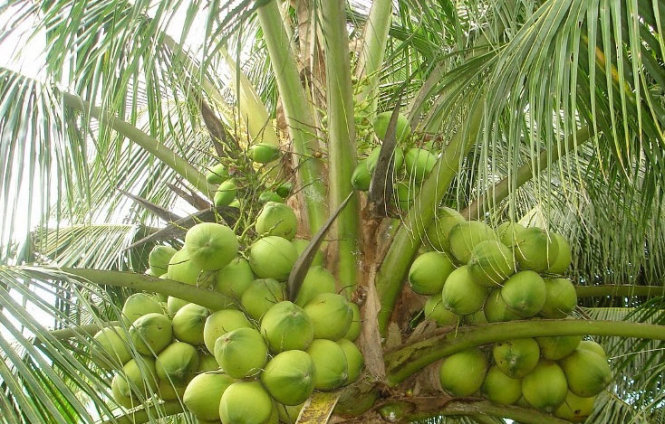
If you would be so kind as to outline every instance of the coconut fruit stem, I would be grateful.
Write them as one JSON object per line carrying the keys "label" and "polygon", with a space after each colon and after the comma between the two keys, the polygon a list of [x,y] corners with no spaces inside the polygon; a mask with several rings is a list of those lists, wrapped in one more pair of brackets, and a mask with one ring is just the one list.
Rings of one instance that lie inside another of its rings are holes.
{"label": "coconut fruit stem", "polygon": [[631,337],[659,340],[665,340],[665,332],[662,325],[646,324],[620,321],[566,320],[535,320],[482,324],[466,328],[462,327],[453,333],[444,330],[439,334],[425,340],[410,344],[389,353],[385,356],[387,368],[386,383],[391,386],[397,385],[416,372],[428,365],[446,356],[472,347],[511,339],[544,336],[589,335]]}

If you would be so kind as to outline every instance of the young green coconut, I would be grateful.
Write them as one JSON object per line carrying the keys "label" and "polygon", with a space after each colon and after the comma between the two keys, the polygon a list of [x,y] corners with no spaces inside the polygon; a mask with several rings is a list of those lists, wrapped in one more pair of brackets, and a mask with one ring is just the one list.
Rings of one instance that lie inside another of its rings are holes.
{"label": "young green coconut", "polygon": [[605,358],[592,351],[584,349],[576,349],[574,352],[559,361],[568,383],[568,388],[576,395],[582,397],[589,397],[594,396],[601,392],[612,381],[612,372]]}
{"label": "young green coconut", "polygon": [[92,338],[97,344],[93,345],[91,349],[92,357],[96,364],[107,370],[116,369],[120,368],[132,358],[131,353],[128,347],[127,339],[127,335],[120,326],[111,326],[100,329]]}
{"label": "young green coconut", "polygon": [[186,232],[185,239],[185,243],[184,247],[187,251],[193,264],[205,271],[219,270],[228,265],[238,252],[238,242],[235,234],[232,229],[227,226],[215,223],[206,222],[195,225]]}
{"label": "young green coconut", "polygon": [[320,266],[311,266],[306,275],[299,290],[294,303],[299,306],[303,307],[316,296],[322,293],[335,293],[336,289],[336,281],[334,276],[326,269]]}
{"label": "young green coconut", "polygon": [[203,335],[205,323],[210,313],[208,309],[197,304],[189,303],[178,310],[172,318],[172,327],[175,338],[183,342],[193,345],[202,345],[204,341]]}
{"label": "young green coconut", "polygon": [[468,396],[474,393],[480,389],[483,383],[488,367],[488,362],[484,353],[479,348],[471,348],[451,355],[445,358],[440,366],[439,375],[441,386],[444,390],[449,392],[456,396]]}
{"label": "young green coconut", "polygon": [[310,319],[313,325],[314,333],[314,338],[321,339],[337,340],[341,338],[348,332],[353,316],[353,312],[349,303],[344,296],[332,293],[322,293],[313,298],[304,308],[305,313]]}
{"label": "young green coconut", "polygon": [[142,293],[136,293],[131,295],[126,299],[122,309],[122,318],[126,325],[130,325],[140,317],[149,313],[163,313],[163,309],[162,306],[154,296]]}
{"label": "young green coconut", "polygon": [[558,408],[565,400],[568,390],[566,379],[562,368],[555,362],[545,360],[538,363],[536,367],[522,379],[522,392],[524,397],[529,404],[537,409],[541,409],[547,412],[552,412]]}
{"label": "young green coconut", "polygon": [[195,347],[187,343],[179,342],[175,342],[166,347],[157,357],[155,364],[157,375],[161,381],[169,382],[176,386],[183,386],[193,377],[199,366],[199,356]]}
{"label": "young green coconut", "polygon": [[470,259],[473,248],[478,244],[484,241],[491,240],[497,240],[497,237],[493,229],[484,223],[479,221],[463,221],[452,227],[449,233],[448,239],[450,252],[457,261],[462,264],[467,264]]}
{"label": "young green coconut", "polygon": [[440,293],[446,280],[455,267],[453,263],[445,253],[437,252],[427,252],[418,256],[411,265],[408,275],[408,280],[412,290],[418,294],[429,295]]}
{"label": "young green coconut", "polygon": [[495,365],[490,367],[486,375],[481,388],[482,393],[491,401],[499,404],[508,405],[516,403],[522,395],[522,383],[521,379],[511,378],[504,373]]}
{"label": "young green coconut", "polygon": [[238,255],[227,265],[217,273],[216,279],[214,287],[216,291],[235,299],[240,299],[245,290],[249,287],[254,279],[254,275],[248,261]]}
{"label": "young green coconut", "polygon": [[249,252],[249,262],[253,272],[260,278],[272,278],[279,281],[285,281],[288,277],[294,264],[298,257],[296,249],[290,241],[284,238],[276,236],[268,236],[255,241],[251,246]]}
{"label": "young green coconut", "polygon": [[215,343],[218,337],[222,336],[222,335],[238,328],[251,328],[252,325],[241,311],[228,309],[224,309],[213,313],[206,319],[203,335],[205,345],[209,353],[214,354]]}
{"label": "young green coconut", "polygon": [[222,395],[219,404],[219,416],[223,424],[268,424],[273,413],[274,406],[271,397],[259,382],[255,381],[239,381],[228,386]]}
{"label": "young green coconut", "polygon": [[241,305],[247,314],[256,321],[260,321],[262,316],[274,305],[285,300],[286,300],[286,288],[285,284],[271,278],[256,279],[245,291],[241,298]]}
{"label": "young green coconut", "polygon": [[230,376],[236,378],[243,378],[258,375],[267,362],[268,348],[262,336],[256,329],[250,328],[239,328],[221,336],[216,340],[214,348],[214,355],[221,368]]}
{"label": "young green coconut", "polygon": [[148,261],[150,269],[155,276],[161,276],[167,272],[169,263],[172,257],[176,252],[177,250],[170,246],[157,245],[151,250],[149,254]]}
{"label": "young green coconut", "polygon": [[264,236],[277,236],[282,237],[288,240],[292,240],[295,236],[298,225],[298,221],[293,209],[284,203],[272,202],[267,202],[261,210],[256,220],[255,227],[257,234]]}
{"label": "young green coconut", "polygon": [[314,383],[314,387],[319,390],[326,391],[334,390],[346,384],[348,380],[348,365],[346,355],[341,347],[333,341],[325,339],[315,339],[310,345],[307,351],[315,365]]}
{"label": "young green coconut", "polygon": [[542,277],[534,271],[527,270],[516,273],[505,281],[501,290],[501,297],[508,307],[523,318],[533,317],[540,312],[544,305],[546,300],[546,285]]}
{"label": "young green coconut", "polygon": [[452,271],[446,280],[442,290],[442,301],[445,308],[460,316],[472,314],[481,310],[489,292],[487,287],[476,284],[468,266],[466,265]]}
{"label": "young green coconut", "polygon": [[310,344],[314,337],[314,328],[310,318],[301,307],[289,301],[283,301],[274,305],[266,312],[261,321],[261,333],[266,340],[271,351],[275,353],[290,350],[305,350]]}
{"label": "young green coconut", "polygon": [[427,240],[435,250],[449,252],[449,235],[452,228],[459,223],[464,222],[465,218],[457,211],[448,207],[443,207],[437,211],[437,214],[435,219],[426,230]]}
{"label": "young green coconut", "polygon": [[154,356],[158,354],[171,343],[173,337],[171,320],[167,316],[157,313],[149,313],[139,318],[130,326],[129,331],[130,338],[137,351],[143,355]]}
{"label": "young green coconut", "polygon": [[524,338],[520,339],[515,339],[502,342],[495,344],[492,351],[495,364],[503,373],[512,378],[521,378],[532,372],[534,368],[538,365],[540,354],[539,346],[535,339],[531,338]]}
{"label": "young green coconut", "polygon": [[313,391],[315,382],[314,378],[315,372],[315,366],[313,361],[309,354],[300,350],[288,350],[280,353],[273,357],[267,364],[261,375],[261,381],[272,397],[282,404],[292,406],[300,404],[309,398]]}
{"label": "young green coconut", "polygon": [[199,419],[212,421],[219,420],[219,405],[224,391],[236,381],[226,374],[219,372],[207,372],[196,375],[187,386],[183,396],[183,402],[189,411]]}

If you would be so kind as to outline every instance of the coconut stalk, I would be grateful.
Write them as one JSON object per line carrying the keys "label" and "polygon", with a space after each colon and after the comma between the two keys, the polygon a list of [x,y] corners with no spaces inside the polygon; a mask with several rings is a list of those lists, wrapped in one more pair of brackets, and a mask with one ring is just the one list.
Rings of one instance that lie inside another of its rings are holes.
{"label": "coconut stalk", "polygon": [[396,385],[433,362],[452,354],[477,346],[514,339],[547,336],[595,335],[600,336],[611,336],[665,340],[665,326],[659,325],[619,321],[571,320],[567,319],[555,320],[532,320],[482,324],[454,329],[446,328],[433,337],[407,345],[386,355],[387,372],[386,383],[391,386]]}
{"label": "coconut stalk", "polygon": [[228,297],[218,292],[203,289],[173,280],[160,278],[137,273],[91,269],[71,268],[49,270],[55,274],[59,274],[67,278],[78,277],[93,284],[104,286],[126,287],[134,290],[158,293],[179,298],[214,310],[223,309],[228,303]]}
{"label": "coconut stalk", "polygon": [[359,81],[365,78],[366,84],[360,86],[360,90],[356,96],[356,103],[359,104],[367,100],[369,101],[368,111],[368,118],[371,123],[375,119],[378,100],[377,92],[379,79],[385,53],[389,30],[391,25],[393,5],[391,0],[376,0],[372,2],[369,16],[364,28],[362,45],[356,69],[356,76]]}
{"label": "coconut stalk", "polygon": [[475,141],[480,128],[483,111],[484,96],[473,104],[468,126],[466,131],[459,131],[453,138],[441,157],[437,162],[429,177],[424,182],[417,196],[402,225],[395,235],[377,274],[376,287],[381,303],[381,309],[378,315],[379,331],[385,335],[393,310],[403,286],[404,277],[419,246],[426,227],[430,224],[434,217],[437,206],[459,169],[461,158],[469,152]]}
{"label": "coconut stalk", "polygon": [[294,148],[294,166],[297,170],[298,184],[302,189],[310,234],[315,234],[325,221],[327,216],[325,201],[326,197],[324,183],[322,179],[322,165],[319,159],[313,157],[316,150],[316,132],[315,123],[310,103],[300,82],[298,67],[287,36],[276,1],[271,0],[257,9],[260,24],[264,33],[264,38],[283,104],[291,138]]}
{"label": "coconut stalk", "polygon": [[88,102],[75,95],[68,93],[62,93],[64,104],[69,107],[87,114],[103,123],[108,125],[116,131],[153,155],[172,169],[205,195],[211,198],[215,190],[215,186],[207,182],[205,176],[184,159],[156,139],[143,132],[134,126],[117,118],[113,114],[104,111],[100,108],[92,105]]}
{"label": "coconut stalk", "polygon": [[[325,45],[325,55],[327,82],[328,134],[329,208],[331,212],[336,211],[353,190],[351,183],[351,177],[356,165],[356,152],[353,102],[345,14],[345,2],[341,0],[327,0],[321,4],[322,27]],[[357,198],[354,196],[338,216],[336,223],[336,241],[333,245],[337,250],[337,276],[347,293],[351,294],[355,289],[358,266],[355,253],[358,248],[358,224],[359,218]]]}

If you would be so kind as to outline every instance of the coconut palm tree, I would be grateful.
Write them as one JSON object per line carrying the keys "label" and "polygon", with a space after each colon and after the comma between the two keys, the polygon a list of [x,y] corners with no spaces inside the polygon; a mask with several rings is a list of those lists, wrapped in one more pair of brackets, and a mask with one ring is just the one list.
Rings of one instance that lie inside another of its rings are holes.
{"label": "coconut palm tree", "polygon": [[[437,388],[437,364],[442,358],[465,349],[519,337],[591,334],[608,352],[615,379],[597,399],[588,423],[664,423],[663,310],[665,250],[663,223],[665,92],[664,2],[658,0],[430,1],[421,0],[325,1],[240,0],[229,2],[87,0],[44,2],[9,0],[0,9],[3,25],[0,43],[7,59],[0,71],[0,195],[4,211],[1,232],[3,264],[0,268],[0,422],[12,423],[194,422],[179,400],[161,402],[155,395],[133,410],[126,410],[111,397],[112,373],[93,360],[93,334],[110,324],[126,328],[119,313],[125,299],[136,291],[156,292],[219,310],[224,297],[216,292],[144,274],[151,248],[161,243],[180,248],[185,230],[200,221],[220,221],[234,229],[244,250],[257,237],[251,227],[259,211],[261,193],[291,183],[290,203],[300,218],[299,235],[325,250],[327,267],[334,272],[341,292],[361,306],[363,325],[360,343],[367,367],[362,381],[337,392],[314,394],[305,422],[324,422],[333,410],[335,420],[353,422],[506,422],[559,423],[563,420],[526,406],[503,406],[478,397],[452,397]],[[428,228],[438,222],[443,205],[492,225],[516,220],[562,234],[571,244],[573,261],[569,272],[580,300],[573,319],[511,322],[435,328],[421,317],[424,298],[403,287],[409,267],[421,247],[428,245]],[[407,143],[434,152],[437,161],[425,179],[393,173],[393,147]],[[238,195],[233,205],[213,206],[216,185],[206,181],[206,173],[221,162],[235,177]],[[378,145],[378,157],[368,192],[353,191],[351,180],[357,165]],[[248,158],[249,147],[261,143],[279,147],[281,160],[259,166]],[[290,288],[295,291],[311,255],[303,254],[290,277]],[[396,123],[401,113],[414,131],[407,141],[400,141]],[[380,112],[391,118],[380,143],[373,127]]]}

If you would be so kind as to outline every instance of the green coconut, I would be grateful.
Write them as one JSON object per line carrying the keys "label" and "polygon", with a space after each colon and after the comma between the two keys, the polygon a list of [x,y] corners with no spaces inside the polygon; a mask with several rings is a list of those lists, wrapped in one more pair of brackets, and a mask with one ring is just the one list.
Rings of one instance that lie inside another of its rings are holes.
{"label": "green coconut", "polygon": [[606,359],[596,353],[586,349],[577,349],[572,353],[559,361],[568,382],[569,389],[575,394],[582,397],[590,397],[596,395],[605,389],[612,379],[612,373],[610,368]]}
{"label": "green coconut", "polygon": [[177,386],[185,385],[193,376],[198,369],[199,365],[199,356],[195,347],[187,343],[175,342],[166,347],[157,357],[155,364],[157,375],[160,380],[170,382]]}
{"label": "green coconut", "polygon": [[448,207],[443,207],[437,211],[435,219],[426,230],[427,240],[433,248],[439,251],[449,251],[449,235],[452,228],[459,223],[464,222],[465,218],[460,213],[453,209]]}
{"label": "green coconut", "polygon": [[151,358],[141,357],[136,359],[131,360],[125,364],[120,372],[115,375],[112,381],[112,392],[116,400],[123,405],[129,407],[127,403],[134,406],[141,403],[157,390],[157,384],[158,384],[155,367],[155,361]]}
{"label": "green coconut", "polygon": [[526,228],[520,224],[513,222],[504,222],[497,228],[496,232],[499,239],[505,246],[510,247],[515,246],[516,242],[516,238],[519,233]]}
{"label": "green coconut", "polygon": [[206,179],[208,183],[213,184],[220,184],[227,180],[230,176],[228,171],[224,165],[220,163],[212,167],[206,174]]}
{"label": "green coconut", "polygon": [[240,299],[245,290],[250,286],[254,278],[251,268],[247,260],[239,256],[234,259],[217,273],[216,281],[214,287],[216,291],[235,299]]}
{"label": "green coconut", "polygon": [[441,386],[444,390],[456,396],[468,396],[478,391],[482,386],[488,367],[488,362],[484,353],[479,348],[472,348],[447,356],[442,362],[439,371],[439,375]]}
{"label": "green coconut", "polygon": [[[376,146],[370,153],[365,161],[366,167],[370,175],[374,172],[380,155],[381,146]],[[392,155],[394,170],[397,171],[402,167],[404,160],[404,154],[402,150],[398,147],[396,147],[393,152]]]}
{"label": "green coconut", "polygon": [[194,345],[200,345],[204,344],[203,333],[206,320],[210,313],[208,309],[202,306],[196,304],[190,303],[179,309],[173,317],[172,322],[173,334],[177,340]]}
{"label": "green coconut", "polygon": [[309,302],[304,307],[305,314],[309,317],[312,323],[314,332],[314,338],[321,339],[337,340],[343,337],[349,329],[353,316],[353,312],[349,303],[344,296],[333,293],[323,293],[316,296]]}
{"label": "green coconut", "polygon": [[607,359],[606,353],[603,347],[598,343],[594,341],[590,340],[582,340],[577,347],[577,349],[588,350],[595,353],[603,358]]}
{"label": "green coconut", "polygon": [[129,328],[130,339],[138,352],[144,355],[157,355],[171,343],[173,335],[171,321],[167,316],[159,313],[149,313],[137,319]]}
{"label": "green coconut", "polygon": [[92,357],[96,364],[103,368],[108,370],[120,368],[131,359],[132,355],[128,347],[126,334],[120,326],[109,326],[101,329],[92,337],[97,344],[92,345],[91,351]]}
{"label": "green coconut", "polygon": [[348,373],[348,383],[353,383],[359,378],[364,366],[364,358],[358,347],[350,340],[342,338],[336,342],[340,345],[346,356]]}
{"label": "green coconut", "polygon": [[188,230],[185,236],[185,243],[184,248],[188,251],[192,263],[205,271],[220,270],[231,262],[236,256],[238,252],[238,242],[235,234],[232,229],[227,226],[220,224],[208,222],[204,222],[195,225]]}
{"label": "green coconut", "polygon": [[237,186],[235,180],[232,178],[221,183],[217,189],[214,194],[213,202],[216,207],[228,206],[232,203],[236,196],[237,190]]}
{"label": "green coconut", "polygon": [[292,190],[292,184],[289,180],[280,184],[275,188],[275,192],[281,197],[285,199],[291,194]]}
{"label": "green coconut", "polygon": [[552,238],[557,246],[556,255],[546,271],[553,274],[564,274],[569,268],[572,261],[572,256],[570,244],[568,242],[564,237],[556,233],[551,233]]}
{"label": "green coconut", "polygon": [[219,416],[223,424],[269,424],[274,408],[273,402],[269,394],[258,381],[242,381],[233,383],[224,390],[219,403]]}
{"label": "green coconut", "polygon": [[363,161],[359,161],[351,176],[351,185],[355,190],[366,191],[368,190],[371,182],[372,175],[367,166],[367,163],[364,159]]}
{"label": "green coconut", "polygon": [[462,264],[467,264],[471,257],[471,253],[476,245],[484,241],[493,240],[497,240],[497,237],[493,229],[484,223],[479,221],[463,221],[452,227],[449,233],[448,239],[450,252],[457,261]]}
{"label": "green coconut", "polygon": [[549,361],[541,361],[532,371],[522,379],[522,392],[524,397],[529,404],[537,409],[541,409],[547,412],[552,412],[564,402],[568,391],[566,380],[564,373],[560,366],[555,362]]}
{"label": "green coconut", "polygon": [[220,369],[219,365],[216,360],[215,357],[206,351],[199,351],[199,367],[196,373],[210,372],[215,371],[219,371]]}
{"label": "green coconut", "polygon": [[526,270],[518,272],[506,280],[501,290],[501,295],[503,300],[510,309],[519,315],[524,318],[532,317],[539,313],[545,303],[546,297],[546,286],[542,277],[533,271]]}
{"label": "green coconut", "polygon": [[347,332],[343,338],[354,341],[359,337],[361,331],[362,325],[362,320],[359,307],[356,303],[348,302],[352,310],[352,319],[351,323]]}
{"label": "green coconut", "polygon": [[454,270],[447,278],[442,290],[442,301],[445,308],[461,316],[474,313],[482,308],[488,293],[488,289],[475,283],[468,266],[465,265]]}
{"label": "green coconut", "polygon": [[539,345],[534,338],[523,338],[521,339],[515,339],[502,342],[495,344],[492,351],[495,364],[503,373],[512,378],[521,378],[530,373],[537,365],[540,355]]}
{"label": "green coconut", "polygon": [[273,161],[279,158],[280,154],[279,147],[274,145],[263,143],[259,143],[249,147],[248,156],[255,162],[265,164]]}
{"label": "green coconut", "polygon": [[301,285],[294,303],[299,306],[303,307],[316,296],[322,293],[335,293],[336,289],[336,281],[334,276],[326,269],[320,266],[312,266],[308,271]]}
{"label": "green coconut", "polygon": [[256,321],[260,321],[261,317],[274,305],[285,300],[286,300],[286,285],[270,278],[256,280],[246,289],[241,298],[241,305],[247,314]]}
{"label": "green coconut", "polygon": [[457,325],[461,318],[453,312],[444,307],[441,296],[435,296],[437,295],[428,297],[423,309],[424,311],[425,319],[435,322],[439,326]]}
{"label": "green coconut", "polygon": [[487,322],[502,322],[522,319],[517,313],[513,312],[503,300],[501,296],[501,289],[494,289],[487,297],[483,310]]}
{"label": "green coconut", "polygon": [[515,246],[515,255],[521,269],[526,270],[532,270],[536,272],[545,272],[552,263],[553,265],[558,252],[558,245],[550,235],[545,230],[535,227],[530,227],[520,232],[516,235]]}
{"label": "green coconut", "polygon": [[333,341],[325,339],[315,339],[310,345],[306,352],[311,356],[315,366],[314,383],[315,389],[326,391],[333,390],[346,384],[348,377],[348,366],[345,353],[341,347]]}
{"label": "green coconut", "polygon": [[300,350],[287,350],[278,354],[268,362],[260,377],[261,381],[272,397],[282,404],[293,406],[300,404],[309,398],[314,389],[315,364],[309,354]]}
{"label": "green coconut", "polygon": [[511,378],[504,373],[495,365],[490,367],[486,375],[481,388],[482,393],[491,401],[499,404],[508,405],[516,403],[522,395],[522,383],[521,379]]}
{"label": "green coconut", "polygon": [[305,403],[304,401],[303,403],[293,406],[284,405],[279,403],[276,406],[278,410],[279,421],[288,424],[295,424]]}
{"label": "green coconut", "polygon": [[296,233],[298,225],[298,220],[292,208],[283,203],[273,202],[267,202],[261,210],[257,218],[255,225],[256,232],[261,236],[277,236],[282,237],[288,240],[292,240]]}
{"label": "green coconut", "polygon": [[515,272],[516,265],[513,253],[510,249],[497,240],[489,240],[477,244],[473,249],[468,263],[469,269],[476,283],[489,287],[495,287],[503,282],[509,276]]}
{"label": "green coconut", "polygon": [[427,177],[434,167],[437,161],[437,157],[426,149],[418,148],[410,148],[405,152],[404,159],[406,169],[410,176],[417,181],[421,181],[426,177]]}
{"label": "green coconut", "polygon": [[184,248],[175,253],[170,260],[166,277],[170,279],[191,285],[197,285],[197,281],[202,269],[191,261],[189,251]]}
{"label": "green coconut", "polygon": [[169,315],[173,317],[182,308],[191,303],[187,301],[179,298],[171,296],[167,297],[167,311]]}
{"label": "green coconut", "polygon": [[226,374],[219,372],[205,372],[194,377],[187,386],[183,397],[183,401],[188,410],[199,419],[212,421],[219,420],[219,405],[223,392],[236,381]]}
{"label": "green coconut", "polygon": [[571,281],[566,278],[545,278],[546,296],[545,302],[539,314],[544,317],[549,318],[563,318],[569,315],[575,308],[577,304],[577,296],[575,288]]}
{"label": "green coconut", "polygon": [[553,336],[535,337],[539,345],[542,358],[550,360],[559,360],[571,354],[577,347],[582,339],[583,336],[579,335],[572,335],[568,336]]}
{"label": "green coconut", "polygon": [[[299,239],[295,239],[291,241],[291,242],[296,249],[297,257],[300,257],[309,244],[311,240]],[[317,250],[312,261],[311,266],[323,266],[323,253],[319,250]]]}
{"label": "green coconut", "polygon": [[221,336],[216,340],[214,348],[214,354],[217,361],[223,370],[232,377],[237,378],[243,378],[257,375],[265,365],[267,361],[268,348],[261,334],[256,329],[250,328],[238,328],[227,333]]}
{"label": "green coconut", "polygon": [[410,187],[406,182],[398,182],[393,186],[394,196],[394,200],[398,208],[402,211],[407,211],[411,206],[413,202],[414,198],[416,192],[414,187]]}
{"label": "green coconut", "polygon": [[265,204],[269,202],[284,202],[284,199],[280,196],[274,191],[270,190],[265,190],[259,194],[258,199],[259,203],[264,204]]}
{"label": "green coconut", "polygon": [[413,291],[419,294],[428,295],[432,295],[436,293],[440,293],[446,280],[455,267],[451,260],[445,253],[435,252],[427,252],[418,256],[413,262],[409,270],[408,276],[408,280]]}
{"label": "green coconut", "polygon": [[241,311],[228,309],[225,309],[212,313],[206,320],[204,327],[204,343],[208,351],[214,354],[214,349],[217,338],[233,330],[246,327],[251,329],[252,325]]}
{"label": "green coconut", "polygon": [[312,322],[309,317],[301,307],[289,301],[283,301],[274,305],[266,312],[261,321],[261,333],[265,338],[271,351],[276,353],[288,350],[305,350],[313,340],[314,336],[314,330]]}
{"label": "green coconut", "polygon": [[129,296],[125,301],[122,310],[123,321],[128,325],[132,324],[135,321],[142,316],[149,313],[162,313],[163,311],[162,305],[159,302],[154,296],[142,293],[136,293]]}
{"label": "green coconut", "polygon": [[160,380],[157,387],[157,391],[158,395],[161,399],[167,401],[183,399],[182,398],[186,389],[186,385],[179,386],[172,383],[168,381]]}
{"label": "green coconut", "polygon": [[[377,114],[377,115],[373,123],[374,132],[379,139],[385,140],[387,131],[390,121],[392,115],[392,111],[388,111]],[[395,129],[395,136],[397,143],[404,142],[411,134],[411,128],[408,120],[403,114],[398,114]]]}
{"label": "green coconut", "polygon": [[168,269],[168,266],[172,257],[176,253],[176,249],[170,246],[157,245],[153,247],[149,254],[148,262],[151,270],[154,276],[160,276],[166,273]]}
{"label": "green coconut", "polygon": [[471,325],[484,324],[488,323],[483,310],[480,310],[472,314],[463,317],[463,323]]}
{"label": "green coconut", "polygon": [[257,240],[251,245],[249,253],[249,262],[253,272],[260,278],[272,278],[281,281],[285,281],[288,277],[294,264],[298,256],[295,246],[288,240],[284,238],[276,236],[268,236]]}
{"label": "green coconut", "polygon": [[584,422],[591,413],[595,402],[596,396],[588,397],[579,397],[569,390],[563,403],[554,411],[554,415],[572,422]]}

